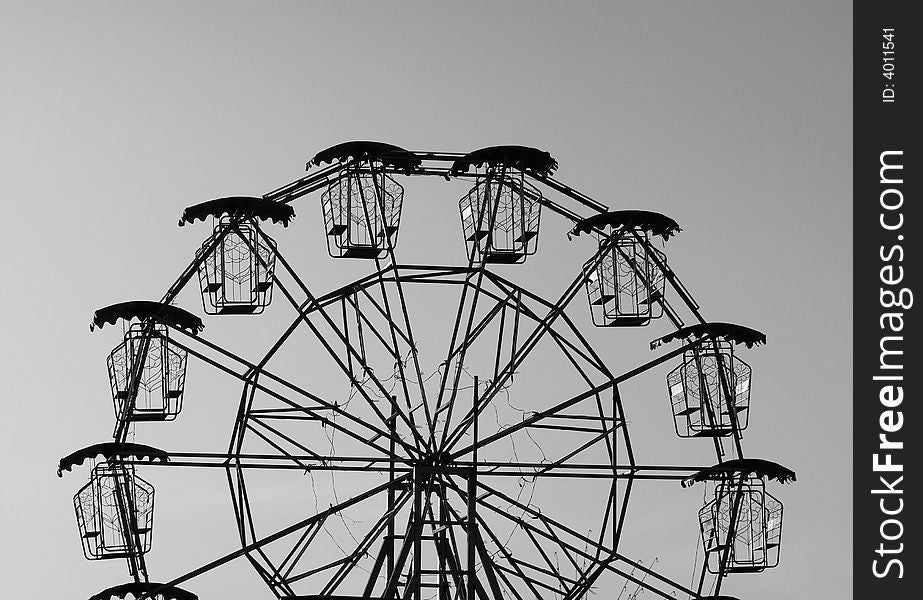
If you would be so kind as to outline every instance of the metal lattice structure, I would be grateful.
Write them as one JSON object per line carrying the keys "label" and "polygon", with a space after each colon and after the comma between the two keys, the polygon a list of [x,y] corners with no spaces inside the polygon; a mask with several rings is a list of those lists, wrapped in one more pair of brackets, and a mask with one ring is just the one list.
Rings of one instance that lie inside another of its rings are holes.
{"label": "metal lattice structure", "polygon": [[495,263],[520,263],[537,250],[542,198],[540,191],[526,181],[521,170],[515,178],[502,169],[487,169],[483,177],[459,202],[463,230],[469,254],[476,262]]}
{"label": "metal lattice structure", "polygon": [[[258,223],[239,224],[227,234],[222,234],[222,230],[230,225],[229,217],[222,217],[215,226],[215,235],[221,237],[217,245],[211,247],[211,238],[203,244],[203,256],[198,270],[204,310],[208,314],[259,314],[271,301],[272,285],[275,257],[275,243],[269,236],[260,236]],[[210,249],[206,254],[205,249]]]}
{"label": "metal lattice structure", "polygon": [[108,365],[110,384],[117,420],[141,421],[146,420],[173,420],[181,411],[186,369],[187,353],[169,343],[169,331],[164,325],[155,324],[146,327],[138,323],[126,327],[123,341],[109,354]]}
{"label": "metal lattice structure", "polygon": [[[260,197],[225,197],[185,209],[180,225],[212,218],[213,232],[159,302],[128,302],[97,310],[92,327],[124,322],[124,339],[108,359],[117,420],[112,442],[96,444],[62,459],[58,473],[91,460],[91,480],[73,499],[87,558],[125,558],[133,581],[102,592],[100,596],[195,598],[177,586],[232,559],[246,558],[276,598],[324,600],[507,600],[584,598],[604,575],[664,599],[717,597],[730,573],[763,571],[778,564],[783,507],[765,488],[766,479],[794,480],[794,473],[772,462],[745,458],[741,442],[750,403],[750,367],[737,356],[740,347],[765,343],[765,335],[743,326],[708,322],[655,243],[680,231],[675,221],[656,212],[611,210],[551,177],[558,164],[546,152],[518,146],[491,147],[464,154],[410,151],[377,142],[348,142],[321,152],[308,163],[309,175]],[[140,466],[211,467],[226,471],[241,547],[164,584],[150,582],[144,555],[152,548],[153,488],[133,472]],[[632,488],[648,481],[703,482],[711,491],[697,516],[705,557],[689,586],[631,558],[621,545]],[[240,381],[241,393],[228,448],[220,453],[166,451],[130,442],[134,422],[175,419],[183,400],[187,358]],[[458,265],[403,264],[395,256],[405,193],[398,177],[431,176],[470,183],[458,206],[467,261]],[[667,377],[669,403],[679,437],[707,437],[716,452],[715,466],[647,465],[636,461],[620,386],[662,365],[676,364]],[[312,290],[265,231],[266,221],[289,225],[295,200],[318,193],[330,256],[365,260],[371,273],[326,292]],[[598,242],[592,255],[553,300],[536,293],[495,268],[511,269],[536,252],[542,210],[563,219],[573,235],[593,234]],[[280,298],[291,318],[271,346],[257,357],[244,357],[205,338],[202,319],[172,304],[197,274],[205,313],[252,318]],[[620,373],[612,372],[572,317],[585,293],[595,326],[637,328],[666,315],[675,330],[651,343],[658,356]],[[269,476],[299,480],[292,503],[309,514],[278,524],[279,496],[262,490]],[[562,498],[579,498],[580,511],[556,509]],[[421,325],[414,316],[436,311],[446,316]]]}
{"label": "metal lattice structure", "polygon": [[647,232],[642,229],[632,232],[641,239],[637,239],[632,235],[623,235],[616,241],[610,243],[609,236],[599,234],[599,246],[608,248],[599,261],[592,259],[584,266],[587,280],[586,287],[594,324],[598,326],[642,326],[663,315],[662,303],[657,301],[663,297],[665,284],[663,271],[657,263],[666,264],[666,256],[651,244]]}
{"label": "metal lattice structure", "polygon": [[74,497],[74,504],[85,555],[88,559],[125,558],[134,554],[143,554],[150,550],[153,519],[153,487],[135,474],[133,467],[129,465],[100,463],[92,469],[90,481]]}
{"label": "metal lattice structure", "polygon": [[736,426],[741,432],[748,427],[751,369],[747,363],[735,356],[733,344],[716,340],[711,343],[694,347],[684,353],[682,363],[669,373],[667,382],[673,408],[677,434],[681,437],[702,437],[725,436],[732,434],[735,425],[731,419],[731,409],[735,413],[737,421]]}
{"label": "metal lattice structure", "polygon": [[731,572],[759,572],[778,565],[782,520],[782,504],[765,490],[765,482],[760,478],[744,478],[740,480],[730,477],[721,480],[713,486],[712,498],[699,512],[700,527],[707,559],[706,564],[710,573]]}

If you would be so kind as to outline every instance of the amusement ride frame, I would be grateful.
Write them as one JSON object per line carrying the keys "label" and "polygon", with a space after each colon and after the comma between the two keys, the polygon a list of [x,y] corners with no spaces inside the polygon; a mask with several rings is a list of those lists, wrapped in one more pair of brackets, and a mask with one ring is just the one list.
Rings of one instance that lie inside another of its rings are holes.
{"label": "amusement ride frame", "polygon": [[[782,505],[765,491],[765,479],[794,480],[794,473],[770,461],[744,458],[741,440],[749,398],[749,367],[735,356],[734,346],[765,343],[762,333],[736,325],[709,322],[651,239],[671,236],[680,229],[669,217],[645,211],[614,211],[551,177],[557,163],[545,152],[518,146],[490,147],[470,153],[414,152],[375,142],[348,142],[319,153],[309,165],[309,175],[258,198],[224,198],[187,209],[179,225],[214,217],[215,231],[159,302],[129,302],[98,310],[91,327],[137,319],[109,360],[117,418],[113,441],[84,448],[61,460],[58,472],[103,457],[74,502],[88,558],[125,558],[133,580],[92,597],[195,598],[178,585],[232,560],[245,556],[278,598],[323,600],[398,599],[479,600],[582,599],[605,572],[659,597],[717,598],[728,573],[761,571],[778,563]],[[138,465],[221,468],[226,471],[242,547],[164,584],[149,582],[145,560],[154,492],[133,473]],[[705,482],[715,493],[699,514],[705,557],[694,583],[687,587],[626,556],[618,547],[633,484],[642,480]],[[240,380],[244,389],[227,453],[167,452],[129,441],[132,422],[175,419],[181,405],[187,355]],[[394,258],[403,191],[392,177],[421,175],[474,181],[475,186],[460,206],[468,250],[466,266],[406,265]],[[711,438],[717,458],[715,466],[640,465],[635,460],[618,385],[675,359],[683,361],[668,380],[678,435]],[[269,535],[258,534],[247,481],[250,470],[373,474],[385,481]],[[315,295],[258,224],[266,219],[289,225],[292,201],[321,190],[330,255],[374,261],[375,272],[329,293]],[[551,302],[496,273],[489,265],[520,263],[535,251],[541,207],[574,223],[572,234],[595,233],[599,248],[555,300]],[[171,303],[198,272],[207,314],[261,313],[275,288],[296,311],[292,323],[258,362],[249,360],[199,336],[203,321]],[[581,392],[485,431],[482,415],[507,395],[513,378],[539,342],[550,344],[583,385]],[[586,287],[597,326],[642,326],[663,313],[677,330],[651,343],[652,349],[677,340],[680,345],[621,374],[613,374],[564,311]],[[590,537],[490,481],[503,478],[597,480],[609,489],[596,536]],[[267,365],[297,330],[306,328],[349,384],[349,399],[331,401],[273,372]],[[460,290],[449,347],[435,374],[424,373],[406,295],[421,285]],[[310,546],[330,520],[370,499],[386,497],[385,510],[345,555],[307,567]],[[490,451],[525,434],[556,458],[500,460]],[[531,557],[520,557],[496,531],[499,522],[526,537]],[[477,354],[488,377],[471,375],[467,365]],[[271,554],[268,547],[285,538],[285,552]],[[334,454],[333,434],[350,450]],[[269,452],[249,451],[257,438]],[[312,440],[332,440],[327,453]],[[424,384],[430,379],[440,382],[436,394]],[[605,460],[577,462],[590,453]],[[540,445],[532,435],[548,435]],[[299,589],[311,581],[311,594]]]}

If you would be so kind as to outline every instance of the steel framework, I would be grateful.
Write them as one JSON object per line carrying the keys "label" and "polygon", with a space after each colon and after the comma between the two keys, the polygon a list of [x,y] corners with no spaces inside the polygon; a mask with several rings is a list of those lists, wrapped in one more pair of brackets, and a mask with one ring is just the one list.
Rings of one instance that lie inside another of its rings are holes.
{"label": "steel framework", "polygon": [[[122,303],[96,312],[93,326],[124,320],[126,339],[109,360],[117,419],[113,441],[84,448],[61,460],[58,474],[90,459],[95,480],[109,473],[105,509],[109,550],[87,551],[87,558],[126,558],[132,580],[93,597],[195,598],[179,585],[230,561],[245,557],[277,598],[324,600],[397,599],[479,600],[576,599],[586,596],[606,573],[657,597],[717,598],[727,574],[776,566],[781,535],[781,504],[765,491],[765,480],[792,481],[794,473],[772,462],[745,458],[741,441],[750,401],[749,366],[735,356],[735,347],[765,343],[765,335],[741,326],[708,322],[653,240],[680,231],[671,218],[643,211],[609,211],[605,206],[551,177],[557,163],[545,152],[517,146],[491,147],[466,154],[409,151],[379,142],[349,142],[321,152],[308,164],[308,175],[258,198],[225,198],[188,208],[179,224],[213,217],[214,231],[159,302]],[[240,548],[162,584],[150,582],[146,563],[154,493],[133,471],[141,465],[225,470],[240,540]],[[714,494],[698,514],[706,558],[688,587],[627,556],[619,546],[632,487],[644,481],[707,482]],[[239,380],[242,390],[230,443],[224,453],[166,451],[128,441],[133,422],[171,420],[180,412],[187,357]],[[394,177],[430,176],[471,181],[474,186],[459,204],[467,251],[467,265],[401,264],[395,254],[404,191]],[[635,460],[620,390],[623,383],[671,360],[679,363],[667,380],[678,435],[709,438],[716,454],[716,466],[644,465]],[[292,202],[319,191],[331,256],[364,259],[374,266],[372,273],[326,294],[313,291],[260,225],[267,220],[289,224]],[[555,299],[548,300],[501,275],[490,265],[520,263],[537,250],[541,209],[573,222],[572,234],[594,233],[599,245]],[[263,355],[251,360],[200,336],[202,321],[171,304],[197,273],[206,314],[254,315],[263,311],[275,291],[292,310],[292,320]],[[640,327],[665,314],[676,330],[650,345],[679,344],[624,372],[612,373],[566,311],[586,292],[595,325]],[[316,511],[267,534],[260,485],[266,472],[310,477]],[[429,333],[415,329],[414,309],[433,310],[432,298],[446,291],[452,294],[446,346],[434,357],[425,353]],[[558,382],[528,393],[539,398],[526,410],[513,405],[513,382],[528,377],[528,356],[541,352]],[[273,367],[290,354],[308,361],[296,340],[304,331],[330,370],[309,373],[307,384]],[[559,514],[541,507],[541,498],[560,499],[579,493],[579,508]],[[321,539],[334,527],[346,532],[349,545],[333,557]],[[80,521],[102,510],[83,490],[75,500]],[[320,506],[315,476],[329,478],[327,509]],[[81,524],[85,544],[99,534]]]}

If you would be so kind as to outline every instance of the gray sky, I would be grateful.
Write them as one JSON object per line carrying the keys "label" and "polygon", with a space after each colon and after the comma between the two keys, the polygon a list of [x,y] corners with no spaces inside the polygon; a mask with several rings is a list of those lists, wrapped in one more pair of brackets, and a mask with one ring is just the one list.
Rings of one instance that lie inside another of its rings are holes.
{"label": "gray sky", "polygon": [[[655,209],[677,219],[684,231],[665,246],[671,263],[711,319],[746,324],[767,332],[769,344],[745,355],[753,370],[753,413],[744,443],[748,455],[776,460],[798,472],[797,484],[771,489],[786,505],[781,566],[762,574],[730,576],[723,592],[750,599],[847,596],[851,578],[851,6],[845,2],[652,2],[307,3],[203,2],[86,3],[0,2],[0,172],[4,190],[4,340],[0,356],[6,387],[1,437],[8,471],[0,503],[5,543],[0,551],[4,588],[9,596],[81,598],[128,579],[122,561],[88,562],[82,556],[70,499],[86,479],[85,467],[59,481],[53,474],[59,457],[110,435],[112,419],[104,358],[119,341],[116,327],[87,333],[92,310],[118,300],[160,297],[208,234],[208,226],[175,227],[183,207],[225,195],[259,195],[301,176],[306,159],[327,146],[351,139],[382,140],[416,150],[464,151],[505,142],[548,149],[561,164],[556,177],[611,207]],[[236,534],[223,473],[147,471],[141,474],[157,486],[154,548],[148,558],[153,580],[165,580],[234,548]],[[701,491],[666,485],[633,502],[625,555],[675,565],[678,580],[688,584]],[[186,408],[177,423],[139,427],[137,441],[173,449],[217,450],[226,446],[239,387],[190,362]],[[464,185],[409,182],[398,256],[409,262],[463,262],[456,206]],[[662,369],[632,387],[626,405],[641,460],[652,463],[710,456],[706,441],[675,439],[669,414]],[[363,265],[337,263],[325,254],[317,195],[296,202],[293,226],[270,232],[318,292],[363,275]],[[539,252],[509,277],[552,296],[593,249],[589,241],[566,241],[566,223],[549,214],[544,219]],[[670,327],[663,320],[639,332],[587,331],[617,372],[651,357],[646,343]],[[208,335],[253,356],[286,317],[272,307],[259,324],[209,320]],[[187,585],[204,600],[232,590],[238,597],[271,597],[248,564],[236,563]],[[198,296],[190,289],[177,303],[201,314]]]}

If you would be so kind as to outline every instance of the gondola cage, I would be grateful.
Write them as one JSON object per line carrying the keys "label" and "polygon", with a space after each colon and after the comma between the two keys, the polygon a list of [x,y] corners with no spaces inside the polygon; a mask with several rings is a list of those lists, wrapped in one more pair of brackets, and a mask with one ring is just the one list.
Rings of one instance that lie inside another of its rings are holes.
{"label": "gondola cage", "polygon": [[749,365],[734,354],[733,345],[722,341],[710,341],[694,347],[684,353],[683,363],[668,374],[667,381],[677,433],[680,437],[725,436],[732,434],[731,410],[735,410],[738,428],[742,431],[747,428],[749,411],[751,369]]}
{"label": "gondola cage", "polygon": [[276,253],[276,243],[261,230],[260,222],[270,219],[287,226],[294,213],[290,206],[255,197],[228,197],[211,201],[187,208],[179,222],[180,226],[211,216],[215,222],[213,235],[207,239],[197,253],[198,275],[204,310],[208,314],[260,314],[271,301]]}
{"label": "gondola cage", "polygon": [[472,167],[484,167],[475,186],[458,202],[469,261],[505,264],[521,263],[537,249],[541,213],[542,195],[538,189],[526,181],[525,174],[529,172],[541,176],[550,174],[558,165],[548,153],[532,148],[516,146],[497,146],[474,151],[457,160],[452,166],[452,174],[464,174]]}
{"label": "gondola cage", "polygon": [[540,220],[542,195],[536,188],[525,181],[522,172],[501,175],[495,170],[491,170],[459,201],[459,206],[468,255],[476,262],[499,263],[511,264],[524,262],[526,256],[536,253]]}
{"label": "gondola cage", "polygon": [[386,171],[392,168],[409,173],[421,163],[412,153],[399,147],[377,142],[356,141],[340,144],[318,153],[309,164],[314,165],[338,161],[342,164],[342,169],[321,195],[321,201],[329,254],[337,258],[384,258],[396,245],[400,222],[404,190]]}
{"label": "gondola cage", "polygon": [[594,325],[602,327],[643,326],[663,315],[666,255],[652,246],[651,236],[661,235],[665,240],[680,229],[673,220],[658,213],[643,211],[624,210],[601,214],[578,223],[572,234],[596,231],[600,253],[584,264],[587,294]]}
{"label": "gondola cage", "polygon": [[150,551],[152,537],[154,489],[150,484],[135,474],[134,468],[128,465],[101,462],[92,469],[90,482],[78,491],[74,498],[74,505],[85,556],[91,560],[138,556]]}
{"label": "gondola cage", "polygon": [[[658,301],[664,295],[664,278],[662,272],[651,257],[654,252],[664,263],[665,255],[654,248],[646,245],[647,239],[643,243],[631,238],[622,238],[598,261],[590,261],[583,266],[587,280],[586,287],[593,321],[596,326],[639,326],[648,324],[650,320],[662,316],[662,306]],[[600,238],[600,248],[605,241]]]}
{"label": "gondola cage", "polygon": [[358,166],[346,169],[321,195],[329,252],[332,257],[357,258],[382,258],[396,245],[403,198],[403,188],[390,176],[380,171],[363,169]]}
{"label": "gondola cage", "polygon": [[[731,476],[715,484],[713,497],[699,510],[699,525],[706,556],[707,567],[710,573],[757,572],[777,566],[779,560],[783,507],[780,501],[767,492],[763,478],[750,476],[741,482]],[[732,527],[732,515],[736,515]]]}
{"label": "gondola cage", "polygon": [[772,479],[782,483],[796,481],[795,472],[769,460],[736,458],[701,470],[681,482],[684,488],[702,481],[707,487],[706,497],[711,496],[699,512],[699,525],[706,556],[707,569],[712,573],[756,572],[778,565],[782,526],[782,504],[765,490],[765,482]]}
{"label": "gondola cage", "polygon": [[752,345],[765,342],[765,336],[757,331],[739,326],[722,323],[707,323],[682,329],[662,339],[683,339],[688,342],[698,340],[683,353],[683,361],[667,375],[667,384],[676,431],[680,437],[724,437],[732,435],[735,426],[740,433],[748,427],[750,409],[751,367],[736,354],[735,345],[741,343]]}
{"label": "gondola cage", "polygon": [[[117,417],[121,420],[127,416],[131,421],[172,420],[181,412],[187,356],[185,351],[170,345],[167,327],[160,325],[149,326],[143,323],[134,323],[126,331],[123,342],[112,351],[108,359],[108,367],[111,389]],[[132,393],[133,379],[137,379],[136,390]],[[129,403],[133,405],[129,416],[126,411]]]}
{"label": "gondola cage", "polygon": [[97,311],[92,325],[101,326],[106,322],[113,323],[120,318],[128,325],[122,342],[110,353],[107,363],[111,390],[116,414],[118,421],[165,421],[175,419],[181,410],[185,383],[187,352],[170,342],[169,330],[165,323],[197,333],[203,327],[200,319],[176,307],[154,302],[135,301],[118,304]]}

